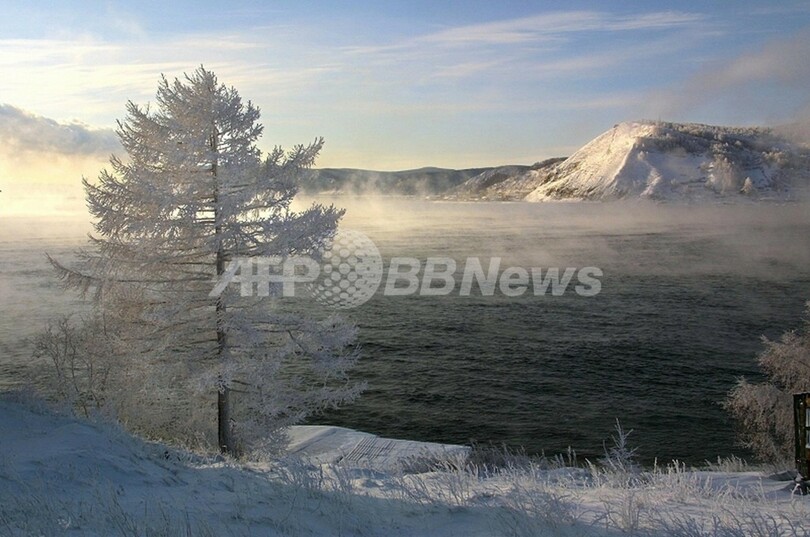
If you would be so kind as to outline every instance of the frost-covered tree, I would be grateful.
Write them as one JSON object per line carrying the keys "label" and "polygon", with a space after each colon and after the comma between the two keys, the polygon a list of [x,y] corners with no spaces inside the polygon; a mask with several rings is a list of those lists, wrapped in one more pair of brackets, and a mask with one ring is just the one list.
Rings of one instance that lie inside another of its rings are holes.
{"label": "frost-covered tree", "polygon": [[334,318],[319,321],[276,309],[268,298],[242,296],[233,285],[217,296],[209,296],[217,280],[235,257],[304,255],[317,250],[334,235],[342,210],[316,205],[298,213],[290,209],[300,172],[311,166],[322,145],[321,138],[286,152],[277,147],[264,158],[255,144],[262,133],[257,106],[243,102],[236,90],[220,84],[214,74],[201,67],[183,79],[159,81],[155,110],[128,102],[126,119],[119,122],[118,134],[128,159],[111,158],[111,170],[103,170],[96,183],[83,180],[97,235],[91,237],[90,249],[80,252],[80,265],[71,270],[53,261],[67,285],[93,297],[100,314],[121,330],[129,361],[149,363],[152,372],[161,370],[165,381],[195,385],[217,396],[218,445],[224,453],[237,451],[236,429],[241,441],[250,433],[262,438],[319,410],[353,399],[360,392],[346,374],[356,360],[354,328]]}
{"label": "frost-covered tree", "polygon": [[740,424],[742,442],[765,461],[784,462],[792,459],[794,435],[792,394],[810,391],[810,305],[809,301],[803,329],[786,332],[778,341],[764,340],[765,348],[757,359],[768,379],[764,382],[753,384],[744,379],[740,379],[724,404]]}
{"label": "frost-covered tree", "polygon": [[34,339],[34,357],[46,360],[52,366],[50,378],[43,379],[47,388],[63,402],[69,405],[86,417],[99,410],[107,404],[108,393],[115,388],[111,386],[113,378],[121,378],[110,374],[116,366],[115,337],[111,334],[106,334],[106,328],[102,320],[98,318],[79,320],[63,317],[48,324],[45,330]]}

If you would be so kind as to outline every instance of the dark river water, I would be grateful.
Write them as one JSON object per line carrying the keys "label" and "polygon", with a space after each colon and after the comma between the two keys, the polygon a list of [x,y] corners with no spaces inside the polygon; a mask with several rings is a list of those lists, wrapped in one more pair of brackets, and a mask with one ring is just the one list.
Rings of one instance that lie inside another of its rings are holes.
{"label": "dark river water", "polygon": [[[443,257],[457,260],[456,288],[444,296],[383,296],[382,289],[367,303],[341,313],[358,325],[362,356],[353,376],[368,382],[368,390],[355,404],[316,420],[388,436],[455,443],[479,442],[523,446],[529,453],[555,454],[571,446],[583,457],[599,457],[617,419],[633,432],[630,438],[645,461],[677,459],[695,464],[732,454],[748,455],[735,444],[734,426],[720,404],[739,376],[759,378],[755,355],[763,348],[761,336],[776,338],[786,330],[799,327],[810,292],[810,218],[806,206],[775,204],[701,207],[642,204],[604,204],[450,203],[409,200],[362,198],[333,200],[348,210],[342,226],[365,233],[378,247],[386,264],[393,257]],[[44,250],[66,258],[82,241],[84,226],[4,220],[0,238],[0,288],[5,309],[0,320],[0,383],[10,387],[42,366],[31,361],[28,339],[50,317],[82,308],[76,299],[62,295],[43,256]],[[561,295],[482,295],[475,285],[468,297],[459,292],[462,268],[469,257],[477,258],[485,268],[493,257],[501,259],[500,268],[600,268],[601,291],[595,296],[580,296],[570,287]]]}

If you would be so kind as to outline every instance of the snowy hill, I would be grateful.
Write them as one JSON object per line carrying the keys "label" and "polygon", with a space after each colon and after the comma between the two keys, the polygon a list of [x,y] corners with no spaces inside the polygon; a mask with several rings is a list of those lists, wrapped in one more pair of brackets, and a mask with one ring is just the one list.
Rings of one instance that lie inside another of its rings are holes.
{"label": "snowy hill", "polygon": [[[113,426],[95,424],[60,415],[38,408],[0,400],[0,535],[43,535],[98,536],[117,535],[342,536],[559,535],[565,536],[666,535],[806,535],[810,528],[810,502],[791,494],[792,484],[754,471],[690,471],[676,464],[644,472],[596,466],[566,467],[560,460],[527,462],[515,457],[499,467],[486,460],[472,461],[464,448],[391,440],[336,427],[305,427],[292,429],[292,457],[265,463],[240,463],[196,455],[164,445],[142,441]],[[434,457],[445,454],[443,462]]]}
{"label": "snowy hill", "polygon": [[806,150],[779,136],[769,129],[720,127],[704,125],[642,121],[621,123],[594,139],[557,166],[545,181],[524,198],[529,201],[541,201],[557,199],[578,199],[601,200],[640,197],[662,200],[696,200],[762,198],[786,199],[807,187],[810,176],[810,156]]}

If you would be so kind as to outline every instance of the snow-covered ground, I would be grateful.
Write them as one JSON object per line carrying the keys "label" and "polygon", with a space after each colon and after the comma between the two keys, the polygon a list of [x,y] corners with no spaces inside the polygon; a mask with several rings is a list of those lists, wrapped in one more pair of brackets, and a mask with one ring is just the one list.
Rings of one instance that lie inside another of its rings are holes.
{"label": "snow-covered ground", "polygon": [[676,464],[640,472],[546,464],[516,463],[488,471],[484,463],[472,464],[467,448],[383,439],[364,433],[333,427],[301,427],[291,431],[291,456],[276,462],[241,464],[193,454],[137,439],[113,426],[81,421],[26,404],[0,401],[0,535],[397,535],[677,535],[688,536],[807,535],[810,531],[810,498],[791,494],[791,482],[772,479],[759,472],[689,471]]}

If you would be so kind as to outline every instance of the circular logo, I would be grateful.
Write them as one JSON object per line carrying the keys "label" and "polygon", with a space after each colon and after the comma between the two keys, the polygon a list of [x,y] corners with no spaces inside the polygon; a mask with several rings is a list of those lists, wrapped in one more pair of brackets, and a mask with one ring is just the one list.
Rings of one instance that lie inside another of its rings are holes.
{"label": "circular logo", "polygon": [[351,230],[339,230],[331,243],[320,251],[321,269],[318,278],[307,286],[311,296],[323,304],[338,309],[347,309],[361,305],[372,297],[381,283],[383,272],[383,264],[381,255],[375,244],[365,234]]}

